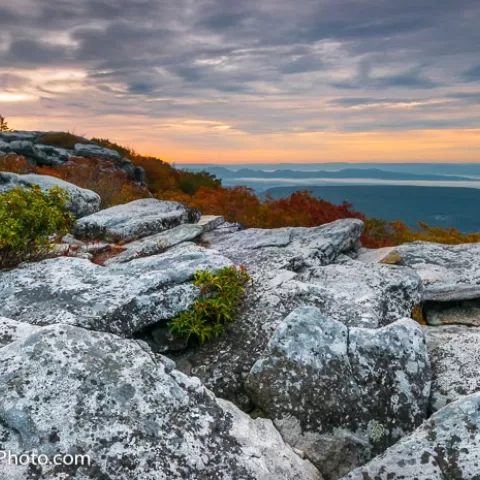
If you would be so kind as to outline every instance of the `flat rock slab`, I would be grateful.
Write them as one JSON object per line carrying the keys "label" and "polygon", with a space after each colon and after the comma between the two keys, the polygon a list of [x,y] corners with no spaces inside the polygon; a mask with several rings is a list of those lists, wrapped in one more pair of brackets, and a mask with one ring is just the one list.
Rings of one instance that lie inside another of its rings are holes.
{"label": "flat rock slab", "polygon": [[172,247],[183,242],[192,240],[200,236],[204,231],[202,226],[198,224],[184,224],[154,235],[145,237],[139,240],[125,244],[122,246],[126,250],[118,255],[106,261],[104,265],[112,265],[116,263],[123,263],[128,262],[136,258],[144,257],[162,253]]}
{"label": "flat rock slab", "polygon": [[73,480],[95,480],[104,479],[127,480],[213,479],[232,480],[322,480],[321,475],[309,462],[300,458],[282,439],[269,420],[253,420],[228,402],[217,400],[197,379],[187,377],[174,369],[174,363],[163,357],[154,357],[144,343],[66,325],[49,326],[0,349],[0,450],[13,452],[18,455],[34,452],[52,459],[54,455],[76,454],[89,456],[90,462],[84,465],[37,466],[32,477],[32,465],[11,465],[5,461],[0,462],[0,478],[14,480],[63,478]]}
{"label": "flat rock slab", "polygon": [[74,257],[60,257],[24,265],[18,268],[0,273],[0,315],[22,322],[38,325],[46,325],[59,323],[75,325],[94,330],[110,332],[129,336],[147,326],[170,319],[190,307],[198,296],[198,290],[191,282],[196,271],[201,270],[215,271],[231,264],[229,260],[217,253],[189,243],[185,243],[172,248],[163,254],[105,267],[94,264],[88,260]]}
{"label": "flat rock slab", "polygon": [[361,465],[418,427],[427,416],[430,387],[430,367],[422,329],[416,322],[410,319],[399,320],[381,329],[347,328],[341,323],[324,316],[318,308],[304,307],[294,311],[281,323],[272,336],[263,357],[254,364],[247,379],[247,388],[255,404],[272,419],[286,441],[291,445],[305,452],[306,456],[317,466],[326,479],[335,480],[355,467]]}
{"label": "flat rock slab", "polygon": [[252,271],[287,269],[293,271],[298,271],[313,266],[325,265],[331,262],[339,255],[356,247],[364,227],[363,222],[355,219],[344,219],[317,227],[306,228],[300,227],[290,227],[274,229],[248,229],[229,234],[217,235],[206,237],[211,243],[211,247],[221,252],[230,258],[237,264],[243,263]]}
{"label": "flat rock slab", "polygon": [[480,329],[457,326],[444,326],[442,327],[424,327],[432,368],[431,411],[436,411],[465,395],[480,392]]}
{"label": "flat rock slab", "polygon": [[7,192],[16,187],[20,187],[24,188],[33,185],[39,185],[44,193],[54,187],[60,187],[68,192],[70,199],[67,203],[67,208],[78,218],[98,212],[101,200],[99,195],[89,190],[78,187],[70,183],[54,177],[42,175],[32,174],[19,175],[12,173],[0,172],[0,194]]}
{"label": "flat rock slab", "polygon": [[463,397],[438,411],[411,434],[403,439],[366,465],[355,470],[346,475],[342,480],[439,480],[475,480],[479,478],[480,452],[480,392],[472,395]]}
{"label": "flat rock slab", "polygon": [[222,216],[208,215],[201,215],[199,222],[198,220],[198,225],[202,226],[204,232],[207,232],[212,230],[216,228],[225,223],[224,217]]}
{"label": "flat rock slab", "polygon": [[[416,270],[423,282],[424,286],[423,300],[442,302],[480,298],[480,243],[453,245],[448,245],[426,242],[415,242],[395,247],[396,252],[402,257],[398,264],[408,266]],[[366,251],[359,256],[357,260],[369,262],[381,261],[388,253],[390,249],[381,249],[377,251]]]}
{"label": "flat rock slab", "polygon": [[200,217],[198,210],[190,208],[181,203],[170,201],[163,201],[150,198],[132,201],[126,204],[115,206],[83,218],[75,223],[73,231],[78,238],[87,239],[104,239],[108,241],[117,241],[121,240],[130,241],[165,231],[186,223],[196,223]]}

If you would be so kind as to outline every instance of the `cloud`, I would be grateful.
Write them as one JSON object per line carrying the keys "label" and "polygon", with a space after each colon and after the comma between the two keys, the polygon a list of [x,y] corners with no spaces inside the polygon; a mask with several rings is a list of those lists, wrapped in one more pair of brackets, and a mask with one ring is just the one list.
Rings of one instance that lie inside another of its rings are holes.
{"label": "cloud", "polygon": [[[103,128],[101,122],[129,114],[137,122],[131,129],[143,130],[150,124],[179,125],[185,117],[230,126],[208,130],[231,140],[236,135],[289,135],[297,132],[338,131],[410,128],[469,128],[478,117],[478,94],[471,85],[480,79],[478,60],[480,2],[475,0],[407,0],[400,2],[389,0],[323,0],[319,3],[308,0],[175,0],[17,0],[2,10],[0,18],[0,90],[8,89],[9,99],[28,98],[17,111],[14,99],[10,111],[23,117],[39,115],[46,101],[58,115],[69,120],[77,110],[96,119],[91,128]],[[196,129],[189,138],[178,136],[178,140],[201,144],[202,138]]]}

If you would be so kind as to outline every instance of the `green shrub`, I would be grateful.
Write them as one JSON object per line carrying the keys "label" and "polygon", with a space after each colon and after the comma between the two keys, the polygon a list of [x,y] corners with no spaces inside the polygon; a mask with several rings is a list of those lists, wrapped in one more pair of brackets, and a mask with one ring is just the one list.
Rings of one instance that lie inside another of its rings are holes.
{"label": "green shrub", "polygon": [[245,267],[238,267],[223,267],[216,275],[209,271],[200,271],[195,274],[194,285],[200,288],[200,297],[190,310],[183,312],[169,322],[169,331],[173,336],[188,339],[195,338],[201,343],[210,340],[223,332],[224,324],[231,321],[241,299],[245,285],[250,279]]}
{"label": "green shrub", "polygon": [[42,258],[48,254],[50,249],[49,236],[53,234],[63,235],[69,231],[73,221],[73,217],[67,210],[65,204],[68,199],[67,192],[55,186],[45,194],[37,184],[28,188],[15,187],[10,191],[0,195],[0,268],[12,267],[24,261],[33,261]]}
{"label": "green shrub", "polygon": [[75,145],[80,143],[85,144],[89,142],[82,138],[71,133],[67,132],[60,132],[58,133],[48,133],[44,135],[37,140],[37,143],[50,146],[68,149],[73,149]]}

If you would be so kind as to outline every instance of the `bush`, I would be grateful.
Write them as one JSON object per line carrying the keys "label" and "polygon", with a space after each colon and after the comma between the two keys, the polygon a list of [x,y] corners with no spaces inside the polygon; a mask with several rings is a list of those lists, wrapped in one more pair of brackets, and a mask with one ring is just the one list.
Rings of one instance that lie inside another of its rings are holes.
{"label": "bush", "polygon": [[169,322],[169,331],[173,336],[183,338],[188,341],[192,337],[203,343],[217,336],[222,333],[225,323],[230,322],[240,302],[246,283],[251,279],[244,266],[236,267],[223,267],[216,275],[209,271],[200,271],[195,274],[194,283],[200,290],[200,297],[194,304],[191,310],[181,313]]}
{"label": "bush", "polygon": [[48,193],[44,193],[39,186],[35,185],[29,188],[14,187],[11,191],[0,195],[0,268],[12,267],[24,261],[35,261],[47,255],[50,249],[49,236],[53,234],[63,235],[69,231],[74,219],[67,210],[65,204],[68,199],[67,192],[57,187],[52,188]]}
{"label": "bush", "polygon": [[20,174],[34,173],[35,167],[28,162],[24,157],[16,154],[11,153],[6,155],[0,156],[0,172],[10,172]]}
{"label": "bush", "polygon": [[148,198],[150,195],[147,189],[139,186],[129,179],[126,173],[117,169],[112,161],[94,158],[70,157],[70,159],[62,165],[54,167],[38,167],[35,173],[57,177],[83,188],[89,189],[101,196],[101,208],[104,209],[115,205],[127,203],[134,200],[142,198]]}
{"label": "bush", "polygon": [[85,144],[89,142],[82,138],[71,133],[67,132],[60,132],[58,133],[49,133],[40,137],[37,141],[37,143],[50,146],[68,149],[73,149],[75,145],[80,143]]}

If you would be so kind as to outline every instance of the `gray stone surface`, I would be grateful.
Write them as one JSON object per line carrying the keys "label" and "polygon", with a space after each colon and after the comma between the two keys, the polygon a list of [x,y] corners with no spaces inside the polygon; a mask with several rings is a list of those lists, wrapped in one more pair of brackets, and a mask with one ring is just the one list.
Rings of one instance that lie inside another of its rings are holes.
{"label": "gray stone surface", "polygon": [[480,392],[480,329],[460,326],[444,326],[442,327],[424,327],[432,368],[431,411],[435,412],[449,403],[458,399],[464,395]]}
{"label": "gray stone surface", "polygon": [[171,480],[175,479],[270,480],[321,480],[321,476],[312,465],[295,454],[267,419],[254,421],[227,402],[219,401],[194,378],[189,378],[174,369],[174,362],[151,354],[145,344],[71,326],[57,325],[46,327],[0,349],[0,450],[14,452],[19,455],[34,452],[52,459],[55,455],[89,455],[90,461],[88,465],[39,467],[11,465],[4,461],[0,462],[0,478],[11,480],[49,480],[56,478],[75,480]]}
{"label": "gray stone surface", "polygon": [[93,214],[99,210],[101,200],[98,194],[89,190],[81,188],[70,183],[54,177],[42,175],[32,174],[20,175],[12,173],[0,172],[0,194],[9,191],[15,187],[27,187],[35,184],[39,185],[44,192],[56,186],[66,190],[71,198],[67,203],[67,208],[78,218]]}
{"label": "gray stone surface", "polygon": [[41,327],[36,326],[25,323],[19,322],[0,316],[0,348],[1,348],[17,340],[22,339],[31,334],[39,330]]}
{"label": "gray stone surface", "polygon": [[123,263],[131,261],[132,259],[154,255],[163,252],[176,245],[184,242],[193,240],[201,235],[203,231],[202,226],[197,224],[183,224],[160,233],[145,237],[133,242],[128,243],[123,245],[124,251],[118,255],[111,258],[105,262],[105,265],[112,265],[118,263]]}
{"label": "gray stone surface", "polygon": [[[420,276],[425,286],[423,297],[424,301],[437,301],[442,302],[480,298],[480,243],[453,245],[447,245],[428,242],[414,242],[396,247],[395,248],[402,258],[399,264],[414,268]],[[365,252],[359,256],[359,260],[369,262],[379,261],[384,253],[389,253],[383,248],[381,252],[373,251]]]}
{"label": "gray stone surface", "polygon": [[291,445],[305,452],[306,456],[317,466],[326,479],[335,479],[367,461],[416,428],[426,418],[430,389],[430,365],[421,327],[411,319],[402,319],[380,329],[348,328],[339,322],[325,317],[318,308],[304,307],[294,311],[281,323],[272,336],[263,357],[254,364],[247,379],[247,387],[255,404],[272,419],[286,441]]}
{"label": "gray stone surface", "polygon": [[230,261],[217,253],[189,243],[183,243],[160,255],[137,259],[130,262],[104,267],[92,263],[88,260],[74,257],[61,257],[24,265],[18,268],[0,273],[0,315],[22,322],[41,325],[61,323],[75,325],[94,330],[111,332],[128,336],[147,326],[160,322],[164,322],[190,307],[198,295],[198,290],[191,281],[197,270],[215,270],[231,265]]}
{"label": "gray stone surface", "polygon": [[347,475],[341,480],[473,480],[478,480],[480,473],[480,392],[472,395],[463,397],[438,411],[411,434],[403,439],[366,465],[354,470]]}
{"label": "gray stone surface", "polygon": [[204,232],[207,232],[212,230],[216,228],[225,223],[224,218],[223,216],[209,215],[202,215],[197,224],[202,226]]}
{"label": "gray stone surface", "polygon": [[73,233],[80,239],[103,239],[109,241],[117,241],[122,240],[129,241],[162,232],[185,223],[197,223],[201,213],[178,202],[158,200],[151,198],[132,201],[126,204],[115,206],[81,219],[74,224]]}

